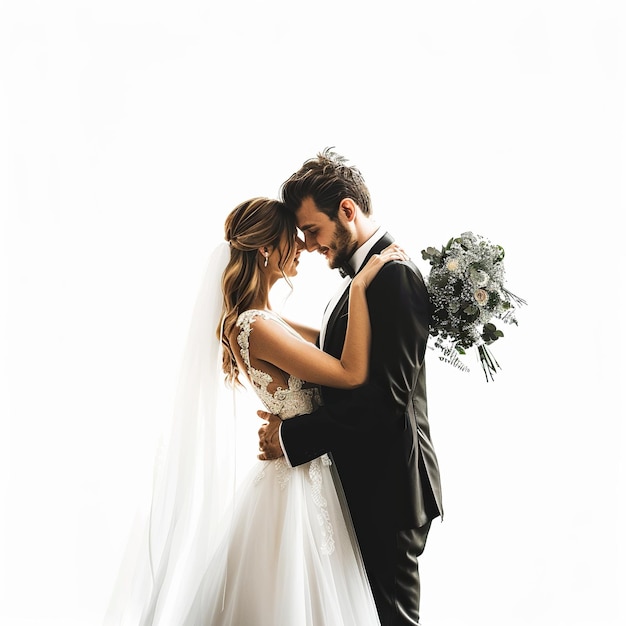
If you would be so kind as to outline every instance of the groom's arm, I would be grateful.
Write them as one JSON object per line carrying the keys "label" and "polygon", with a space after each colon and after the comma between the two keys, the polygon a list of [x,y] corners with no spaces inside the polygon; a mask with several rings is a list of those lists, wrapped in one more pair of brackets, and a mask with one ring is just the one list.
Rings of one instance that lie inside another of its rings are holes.
{"label": "groom's arm", "polygon": [[411,263],[397,263],[391,272],[385,275],[383,281],[373,281],[368,292],[368,298],[372,328],[372,340],[370,378],[378,383],[384,391],[384,402],[395,414],[403,414],[410,401],[420,370],[423,365],[428,340],[431,317],[431,304],[425,284],[419,270]]}
{"label": "groom's arm", "polygon": [[[365,386],[359,389],[370,393],[359,393],[358,398],[352,397],[344,402],[321,407],[313,412],[288,419],[281,422],[272,418],[264,430],[264,439],[272,443],[263,446],[268,454],[260,454],[259,458],[266,460],[284,456],[288,464],[293,467],[303,464],[331,451],[336,445],[349,443],[355,435],[367,430],[372,430],[377,426],[375,418],[380,415],[380,399],[382,395],[373,387]],[[269,419],[270,415],[259,411],[260,418]],[[350,415],[356,415],[358,419],[345,419]],[[379,407],[378,412],[375,407]]]}

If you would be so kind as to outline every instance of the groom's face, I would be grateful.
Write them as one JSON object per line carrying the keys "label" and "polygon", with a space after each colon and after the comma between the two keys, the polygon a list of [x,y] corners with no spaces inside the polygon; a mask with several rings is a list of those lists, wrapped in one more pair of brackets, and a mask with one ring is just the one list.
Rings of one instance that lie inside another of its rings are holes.
{"label": "groom's face", "polygon": [[343,265],[352,255],[358,246],[356,237],[349,227],[351,223],[346,220],[342,212],[339,212],[337,221],[332,220],[327,214],[319,210],[312,198],[306,198],[296,212],[297,223],[305,238],[305,246],[309,253],[316,250],[326,258],[330,268],[337,268]]}

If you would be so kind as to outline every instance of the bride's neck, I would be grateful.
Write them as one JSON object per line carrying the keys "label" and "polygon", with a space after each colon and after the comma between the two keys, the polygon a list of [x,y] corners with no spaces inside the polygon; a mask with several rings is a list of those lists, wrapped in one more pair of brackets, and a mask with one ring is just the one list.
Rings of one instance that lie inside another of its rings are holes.
{"label": "bride's neck", "polygon": [[259,291],[259,292],[250,305],[250,308],[255,309],[261,310],[270,309],[269,302],[269,289],[267,286],[263,286]]}
{"label": "bride's neck", "polygon": [[271,310],[271,307],[269,303],[269,293],[272,287],[276,280],[272,281],[272,285],[268,279],[267,281],[263,281],[263,282],[256,297],[252,303],[250,308],[262,310]]}
{"label": "bride's neck", "polygon": [[263,300],[259,299],[257,299],[251,303],[249,308],[255,310],[271,310],[271,308],[267,299]]}

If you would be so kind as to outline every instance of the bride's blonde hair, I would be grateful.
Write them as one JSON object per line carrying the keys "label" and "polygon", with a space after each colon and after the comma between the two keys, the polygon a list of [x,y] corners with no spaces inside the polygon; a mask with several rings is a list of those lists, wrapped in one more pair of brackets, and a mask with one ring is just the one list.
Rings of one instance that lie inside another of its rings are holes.
{"label": "bride's blonde hair", "polygon": [[[296,246],[295,239],[296,225],[294,215],[278,200],[258,197],[242,202],[227,217],[225,223],[225,238],[230,246],[230,258],[222,277],[222,288],[223,300],[222,323],[216,331],[223,344],[223,369],[229,382],[238,384],[239,368],[229,341],[240,313],[248,310],[259,297],[266,284],[261,279],[259,248],[272,247],[279,251],[279,267],[283,273],[284,266]],[[285,248],[281,250],[280,243],[285,243]]]}

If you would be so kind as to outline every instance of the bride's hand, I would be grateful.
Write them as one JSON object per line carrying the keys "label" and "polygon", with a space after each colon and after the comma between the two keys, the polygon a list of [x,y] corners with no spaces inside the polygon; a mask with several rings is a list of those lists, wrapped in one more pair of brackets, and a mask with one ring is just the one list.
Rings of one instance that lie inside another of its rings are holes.
{"label": "bride's hand", "polygon": [[410,259],[408,255],[398,244],[394,243],[387,247],[378,254],[373,255],[353,279],[352,285],[361,286],[366,289],[374,278],[386,263],[392,260],[406,261]]}

